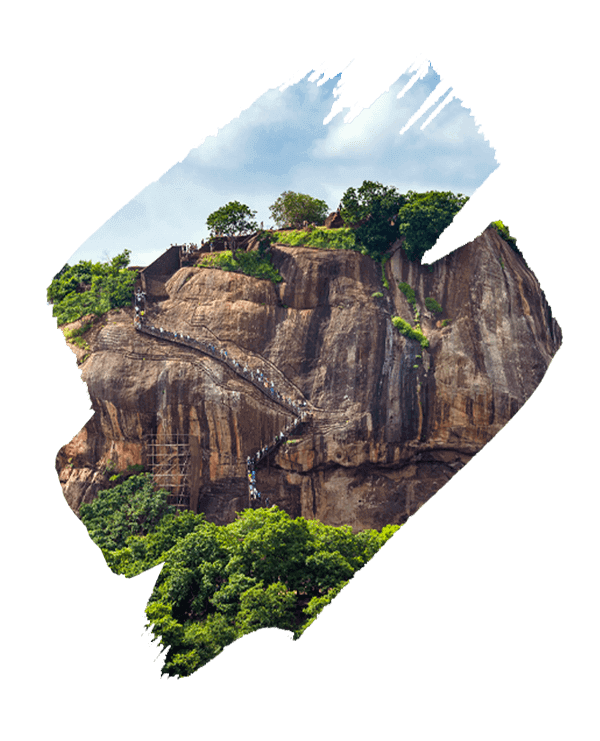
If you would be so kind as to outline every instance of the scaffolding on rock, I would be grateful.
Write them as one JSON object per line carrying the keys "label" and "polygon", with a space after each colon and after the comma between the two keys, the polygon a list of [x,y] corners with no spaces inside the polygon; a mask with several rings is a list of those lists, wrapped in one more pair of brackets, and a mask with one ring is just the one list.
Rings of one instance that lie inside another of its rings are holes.
{"label": "scaffolding on rock", "polygon": [[157,488],[165,489],[170,492],[168,503],[179,509],[190,509],[191,457],[189,435],[179,433],[150,435],[145,438],[145,445],[147,466],[153,476]]}

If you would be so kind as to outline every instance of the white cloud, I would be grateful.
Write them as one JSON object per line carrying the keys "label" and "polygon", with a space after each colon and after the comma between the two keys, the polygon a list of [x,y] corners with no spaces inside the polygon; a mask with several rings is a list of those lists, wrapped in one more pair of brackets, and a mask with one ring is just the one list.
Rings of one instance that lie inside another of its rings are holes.
{"label": "white cloud", "polygon": [[274,124],[280,124],[293,119],[297,112],[294,106],[295,98],[292,88],[281,90],[270,88],[261,95],[245,110],[220,129],[216,136],[209,136],[197,147],[189,153],[197,163],[231,170],[238,167],[249,160],[252,148],[251,139],[261,129],[267,129]]}

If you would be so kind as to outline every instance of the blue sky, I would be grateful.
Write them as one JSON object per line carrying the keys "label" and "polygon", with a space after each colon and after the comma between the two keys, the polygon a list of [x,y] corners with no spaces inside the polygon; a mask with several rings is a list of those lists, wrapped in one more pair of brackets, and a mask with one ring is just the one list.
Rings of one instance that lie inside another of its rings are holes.
{"label": "blue sky", "polygon": [[[257,221],[272,226],[269,207],[283,191],[292,190],[323,199],[334,211],[347,187],[359,187],[364,180],[374,180],[406,190],[446,190],[471,195],[497,166],[493,150],[478,129],[469,111],[441,85],[439,76],[427,65],[401,76],[392,87],[349,123],[344,122],[346,111],[332,114],[339,75],[320,84],[309,76],[286,88],[269,90],[214,136],[210,136],[158,180],[150,184],[82,244],[69,261],[71,265],[81,259],[105,260],[129,248],[133,265],[147,265],[173,243],[196,242],[207,236],[206,217],[228,201],[239,200],[257,212]],[[427,123],[437,105],[446,101],[439,112]]]}

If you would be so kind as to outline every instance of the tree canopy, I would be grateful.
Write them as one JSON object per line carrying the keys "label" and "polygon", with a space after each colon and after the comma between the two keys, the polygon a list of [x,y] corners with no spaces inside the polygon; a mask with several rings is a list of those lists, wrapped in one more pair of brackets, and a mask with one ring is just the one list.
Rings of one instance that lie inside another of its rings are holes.
{"label": "tree canopy", "polygon": [[232,201],[208,215],[206,223],[212,236],[224,235],[230,237],[237,235],[241,235],[248,234],[258,229],[258,224],[253,220],[256,215],[256,211],[252,211],[248,206],[237,201]]}
{"label": "tree canopy", "polygon": [[53,279],[47,290],[47,301],[53,304],[53,314],[59,325],[73,322],[87,314],[101,315],[110,310],[131,304],[136,277],[136,272],[128,269],[130,255],[130,250],[125,250],[120,254],[114,257],[109,262],[103,263],[83,260],[73,266],[65,265]]}
{"label": "tree canopy", "polygon": [[174,512],[174,508],[167,504],[168,491],[154,488],[152,474],[142,473],[127,478],[110,489],[101,490],[92,502],[81,504],[80,515],[93,541],[104,550],[113,550],[123,547],[127,539],[133,535],[144,535],[155,528],[165,515]]}
{"label": "tree canopy", "polygon": [[334,527],[300,517],[294,519],[277,507],[243,510],[234,522],[222,527],[206,521],[204,515],[188,512],[175,513],[166,504],[166,492],[154,491],[149,473],[131,476],[111,489],[101,492],[95,501],[81,507],[82,519],[114,572],[132,577],[162,562],[164,565],[146,609],[148,624],[156,640],[166,649],[163,673],[173,676],[189,675],[210,660],[238,637],[263,627],[276,627],[294,632],[297,639],[323,608],[398,529],[397,524],[353,534],[351,526]]}
{"label": "tree canopy", "polygon": [[282,228],[288,226],[292,228],[302,228],[304,221],[318,225],[323,225],[329,212],[328,206],[326,202],[306,194],[296,193],[292,191],[284,191],[269,208],[272,217],[277,227]]}
{"label": "tree canopy", "polygon": [[209,215],[206,222],[212,237],[223,235],[228,238],[229,244],[234,259],[237,252],[237,235],[243,235],[251,233],[258,230],[258,225],[254,218],[256,215],[256,211],[252,211],[248,206],[237,201],[231,201],[224,206],[218,209]]}
{"label": "tree canopy", "polygon": [[391,244],[399,236],[395,220],[399,209],[405,201],[405,197],[393,186],[385,186],[378,182],[365,180],[358,189],[352,187],[346,190],[341,201],[341,215],[345,225],[355,228],[357,241],[362,245],[367,253],[373,257],[379,257],[385,253]]}
{"label": "tree canopy", "polygon": [[470,198],[461,194],[456,195],[452,192],[430,191],[422,193],[407,191],[405,203],[399,208],[397,220],[398,233],[404,237],[403,247],[410,260],[420,262],[425,252],[432,247],[446,227],[450,225],[455,215]]}
{"label": "tree canopy", "polygon": [[379,182],[365,181],[358,189],[350,188],[343,194],[341,214],[345,224],[355,229],[357,242],[363,246],[365,252],[376,259],[381,258],[398,237],[404,237],[403,247],[409,259],[413,261],[420,261],[424,253],[434,245],[438,237],[451,222],[456,214],[468,200],[467,196],[450,192],[434,191],[419,193],[412,191],[402,194],[393,186],[384,186]]}

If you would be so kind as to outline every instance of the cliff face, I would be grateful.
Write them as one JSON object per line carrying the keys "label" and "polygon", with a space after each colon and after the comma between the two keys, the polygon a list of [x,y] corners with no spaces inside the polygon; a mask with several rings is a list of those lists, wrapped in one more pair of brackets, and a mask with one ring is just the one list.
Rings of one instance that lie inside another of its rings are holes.
{"label": "cliff face", "polygon": [[[358,529],[404,522],[509,421],[538,385],[561,342],[561,333],[534,275],[491,227],[483,235],[429,267],[407,262],[398,248],[385,266],[390,289],[382,289],[381,266],[356,252],[274,247],[273,260],[285,281],[279,285],[238,274],[207,269],[182,268],[166,283],[167,300],[148,303],[144,324],[181,334],[184,343],[145,334],[135,329],[133,308],[109,314],[85,335],[91,353],[81,366],[95,414],[79,434],[58,452],[57,468],[67,501],[75,511],[105,485],[111,472],[135,463],[149,466],[148,435],[181,434],[190,441],[192,498],[211,521],[226,523],[249,504],[246,459],[292,422],[295,414],[229,364],[201,351],[184,338],[212,344],[249,371],[261,369],[282,395],[306,402],[308,417],[293,434],[294,441],[281,444],[256,465],[257,486],[263,496],[295,516],[313,517],[332,525],[349,524]],[[413,323],[413,310],[397,283],[408,283],[415,291],[422,329],[429,341],[428,349],[400,334],[390,320],[395,314]],[[444,309],[440,315],[427,310],[424,297],[433,297]]]}

